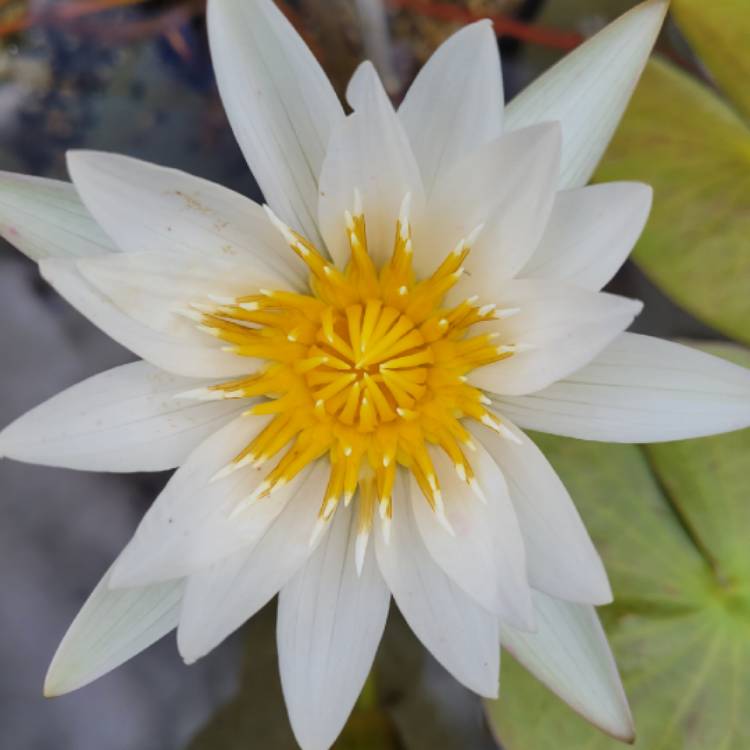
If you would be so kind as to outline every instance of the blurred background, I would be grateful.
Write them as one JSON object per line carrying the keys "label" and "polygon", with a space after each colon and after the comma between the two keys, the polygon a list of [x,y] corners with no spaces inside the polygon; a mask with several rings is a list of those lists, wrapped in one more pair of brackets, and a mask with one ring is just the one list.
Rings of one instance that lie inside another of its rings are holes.
{"label": "blurred background", "polygon": [[[99,475],[2,462],[0,476],[0,747],[10,750],[221,750],[294,748],[278,685],[272,606],[197,666],[184,667],[170,636],[116,671],[74,694],[49,701],[40,694],[45,671],[64,630],[168,477],[164,475]],[[746,750],[750,745],[750,514],[745,483],[750,465],[750,437],[747,431],[732,436],[656,447],[599,446],[545,438],[540,443],[565,479],[607,562],[618,602],[603,611],[641,731],[636,747],[646,750]],[[657,202],[646,233],[611,289],[646,302],[637,331],[693,341],[750,366],[744,346],[750,342],[750,4],[745,0],[675,0],[657,51],[596,179],[636,179],[654,184]],[[233,139],[218,97],[209,60],[203,0],[0,0],[0,169],[66,179],[64,154],[70,148],[111,150],[192,172],[259,199],[260,194]],[[278,4],[314,51],[340,93],[360,60],[372,58],[396,103],[431,52],[460,25],[491,16],[499,37],[507,98],[635,2],[624,0],[288,0]],[[501,739],[507,750],[614,748],[617,744],[597,734],[506,658],[501,702],[486,706],[459,686],[423,651],[393,609],[373,675],[337,748],[492,750]],[[129,360],[130,356],[71,309],[39,277],[34,264],[3,242],[0,248],[0,427],[60,390],[92,374]]]}

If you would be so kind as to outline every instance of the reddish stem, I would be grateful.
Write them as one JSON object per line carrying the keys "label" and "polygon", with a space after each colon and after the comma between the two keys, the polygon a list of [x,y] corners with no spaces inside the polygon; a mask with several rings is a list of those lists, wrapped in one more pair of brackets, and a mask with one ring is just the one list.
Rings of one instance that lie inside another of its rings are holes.
{"label": "reddish stem", "polygon": [[493,24],[498,35],[507,35],[523,41],[567,51],[576,47],[585,39],[582,35],[575,32],[562,31],[516,20],[502,14],[478,14],[458,6],[424,0],[388,0],[392,7],[409,10],[423,16],[454,23],[467,24],[487,17]]}

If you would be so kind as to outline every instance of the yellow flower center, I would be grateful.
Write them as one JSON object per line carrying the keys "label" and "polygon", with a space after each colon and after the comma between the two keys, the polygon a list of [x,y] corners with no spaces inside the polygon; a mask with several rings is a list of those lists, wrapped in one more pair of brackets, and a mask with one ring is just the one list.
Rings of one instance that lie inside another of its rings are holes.
{"label": "yellow flower center", "polygon": [[276,462],[249,501],[267,497],[315,460],[324,459],[330,463],[330,478],[320,507],[319,526],[326,524],[341,501],[347,505],[360,490],[359,526],[366,539],[377,506],[386,526],[391,517],[394,480],[399,465],[411,471],[427,501],[445,525],[440,484],[427,446],[437,446],[448,455],[460,477],[482,497],[463,449],[475,447],[462,420],[472,418],[505,433],[505,429],[486,408],[489,401],[480,390],[469,385],[465,376],[473,369],[512,355],[513,346],[496,346],[491,333],[469,330],[485,321],[512,314],[517,310],[497,311],[494,305],[479,306],[473,298],[447,309],[443,304],[446,294],[460,277],[473,237],[461,241],[429,278],[417,280],[413,272],[407,195],[396,229],[393,253],[383,268],[376,268],[368,252],[364,214],[359,210],[345,216],[351,259],[343,272],[332,265],[313,245],[269,214],[292,248],[310,269],[310,294],[270,290],[234,299],[222,299],[214,306],[194,305],[201,313],[201,329],[225,341],[236,355],[264,359],[268,363],[253,376],[212,386],[201,394],[208,398],[262,398],[248,413],[272,416],[267,425],[220,475],[249,464],[260,466],[271,460]]}

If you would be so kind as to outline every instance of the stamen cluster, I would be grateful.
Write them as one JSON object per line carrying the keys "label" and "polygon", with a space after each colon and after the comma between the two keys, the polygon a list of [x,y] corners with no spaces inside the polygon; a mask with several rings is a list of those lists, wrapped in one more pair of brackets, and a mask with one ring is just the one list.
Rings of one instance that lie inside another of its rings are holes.
{"label": "stamen cluster", "polygon": [[310,295],[269,289],[240,298],[217,299],[215,305],[194,304],[201,329],[223,340],[235,355],[267,360],[267,365],[250,377],[220,384],[189,394],[201,398],[263,398],[247,412],[272,417],[267,425],[219,476],[250,464],[257,467],[280,457],[247,503],[269,496],[312,462],[325,457],[330,463],[330,476],[319,514],[318,533],[325,527],[341,501],[348,505],[359,488],[359,565],[362,560],[376,506],[387,530],[392,516],[392,495],[398,465],[408,469],[432,508],[450,532],[429,447],[437,446],[448,455],[459,475],[483,498],[463,449],[475,447],[462,420],[469,417],[507,435],[507,431],[487,409],[489,401],[480,390],[467,384],[467,372],[512,355],[514,346],[496,346],[491,333],[469,334],[469,328],[486,321],[515,314],[517,309],[498,311],[494,305],[478,306],[475,297],[448,308],[442,306],[446,295],[463,273],[463,263],[480,228],[458,244],[428,279],[414,279],[407,195],[397,224],[394,247],[390,260],[378,270],[368,252],[364,213],[357,196],[354,213],[344,215],[352,259],[343,271],[332,265],[309,241],[286,226],[269,211],[270,218],[310,271]]}

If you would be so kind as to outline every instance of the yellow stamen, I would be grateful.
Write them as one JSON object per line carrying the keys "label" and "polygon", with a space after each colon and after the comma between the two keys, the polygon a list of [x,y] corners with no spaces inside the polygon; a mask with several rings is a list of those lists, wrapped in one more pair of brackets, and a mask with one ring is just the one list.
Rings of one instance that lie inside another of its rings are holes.
{"label": "yellow stamen", "polygon": [[267,365],[255,375],[178,394],[180,398],[200,399],[261,398],[246,413],[270,415],[267,426],[214,478],[218,480],[248,465],[259,467],[272,459],[276,462],[259,485],[233,512],[240,512],[251,503],[271,495],[313,461],[324,460],[330,464],[330,475],[310,542],[314,546],[342,502],[347,506],[358,492],[356,564],[361,573],[375,513],[380,517],[387,537],[393,513],[393,489],[398,470],[411,472],[441,524],[452,534],[440,490],[440,483],[429,452],[438,448],[449,457],[458,475],[483,502],[487,502],[462,447],[475,448],[463,419],[476,419],[510,440],[519,439],[489,411],[490,400],[466,381],[470,370],[526,351],[531,345],[511,340],[502,341],[480,329],[474,336],[467,333],[474,324],[501,320],[519,312],[517,308],[502,308],[470,298],[451,308],[442,308],[445,296],[457,281],[481,226],[460,242],[427,279],[414,279],[409,195],[404,199],[396,226],[392,258],[378,270],[370,256],[361,197],[357,192],[343,222],[352,255],[344,271],[332,266],[326,255],[268,211],[269,218],[310,271],[310,294],[271,290],[239,297],[213,296],[176,311],[195,321],[200,330],[230,345],[224,348],[241,356],[266,359]]}

